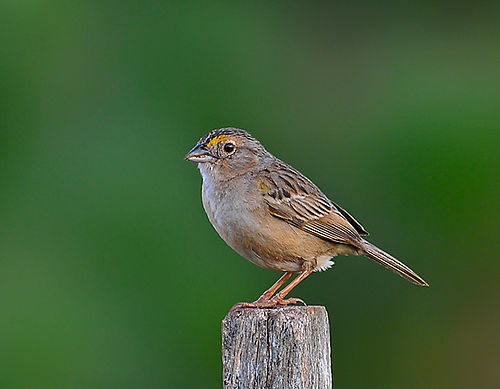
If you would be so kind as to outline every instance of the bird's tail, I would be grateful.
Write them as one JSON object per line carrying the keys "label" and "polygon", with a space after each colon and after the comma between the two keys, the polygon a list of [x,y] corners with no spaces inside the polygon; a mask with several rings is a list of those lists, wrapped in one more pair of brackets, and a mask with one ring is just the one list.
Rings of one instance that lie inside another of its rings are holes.
{"label": "bird's tail", "polygon": [[429,286],[427,282],[424,280],[411,269],[407,266],[389,254],[385,252],[369,242],[365,240],[363,240],[360,245],[362,250],[362,254],[394,272],[404,278],[417,285],[424,286]]}

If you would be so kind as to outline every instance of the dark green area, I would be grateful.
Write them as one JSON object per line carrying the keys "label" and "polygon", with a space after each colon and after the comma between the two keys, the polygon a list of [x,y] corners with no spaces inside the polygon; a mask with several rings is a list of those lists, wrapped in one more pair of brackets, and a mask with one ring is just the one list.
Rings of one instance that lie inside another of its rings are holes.
{"label": "dark green area", "polygon": [[500,269],[499,254],[500,38],[498,3],[420,2],[396,6],[392,2],[332,3],[329,7],[311,2],[186,2],[4,1],[0,5],[0,388],[221,388],[220,321],[234,302],[253,300],[280,275],[247,262],[225,245],[207,221],[200,200],[200,178],[195,166],[182,160],[185,153],[207,130],[232,124],[252,131],[273,153],[300,169],[365,225],[372,241],[406,262],[431,284],[430,289],[418,288],[365,259],[340,257],[332,270],[311,276],[293,292],[309,303],[326,305],[331,317],[336,388],[494,388],[500,380]]}

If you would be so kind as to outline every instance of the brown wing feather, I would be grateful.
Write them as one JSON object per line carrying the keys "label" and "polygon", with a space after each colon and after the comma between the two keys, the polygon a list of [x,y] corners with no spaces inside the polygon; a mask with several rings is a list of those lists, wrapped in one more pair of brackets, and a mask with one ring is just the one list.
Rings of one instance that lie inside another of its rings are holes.
{"label": "brown wing feather", "polygon": [[[307,232],[329,241],[358,246],[361,240],[360,233],[366,233],[363,227],[350,215],[327,198],[313,183],[300,173],[282,161],[278,161],[272,169],[264,170],[258,178],[266,204],[268,205],[270,214],[287,222]],[[355,220],[354,227],[349,219]]]}
{"label": "brown wing feather", "polygon": [[347,220],[356,230],[360,235],[369,235],[368,231],[351,215],[345,210],[337,204],[332,202],[337,209]]}

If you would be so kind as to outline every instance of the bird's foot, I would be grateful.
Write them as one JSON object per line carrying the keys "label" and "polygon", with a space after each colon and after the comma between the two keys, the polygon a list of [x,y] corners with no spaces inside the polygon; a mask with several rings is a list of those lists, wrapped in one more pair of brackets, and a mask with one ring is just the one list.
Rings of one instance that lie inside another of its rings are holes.
{"label": "bird's foot", "polygon": [[251,303],[245,302],[238,303],[234,305],[231,309],[231,311],[242,308],[267,308],[272,307],[271,302],[269,299],[259,298],[259,299]]}
{"label": "bird's foot", "polygon": [[308,305],[301,299],[297,298],[291,298],[285,299],[279,296],[279,294],[275,296],[269,301],[274,305],[271,306],[276,307],[281,307],[289,305],[294,305],[298,303],[300,303],[304,305],[304,306]]}
{"label": "bird's foot", "polygon": [[231,311],[238,309],[245,308],[268,308],[283,307],[289,305],[293,305],[298,303],[302,303],[304,305],[308,305],[301,299],[297,298],[293,298],[285,299],[279,296],[279,294],[270,299],[262,298],[262,297],[252,303],[248,303],[244,302],[235,304],[231,309]]}

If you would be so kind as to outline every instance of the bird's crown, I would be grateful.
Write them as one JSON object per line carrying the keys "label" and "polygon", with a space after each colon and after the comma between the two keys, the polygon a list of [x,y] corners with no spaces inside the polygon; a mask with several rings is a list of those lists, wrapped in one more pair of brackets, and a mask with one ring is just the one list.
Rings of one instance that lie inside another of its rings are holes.
{"label": "bird's crown", "polygon": [[198,143],[200,144],[212,146],[216,145],[221,142],[231,137],[244,138],[249,139],[247,140],[257,141],[251,134],[244,130],[236,128],[230,127],[225,128],[214,129],[202,137]]}

